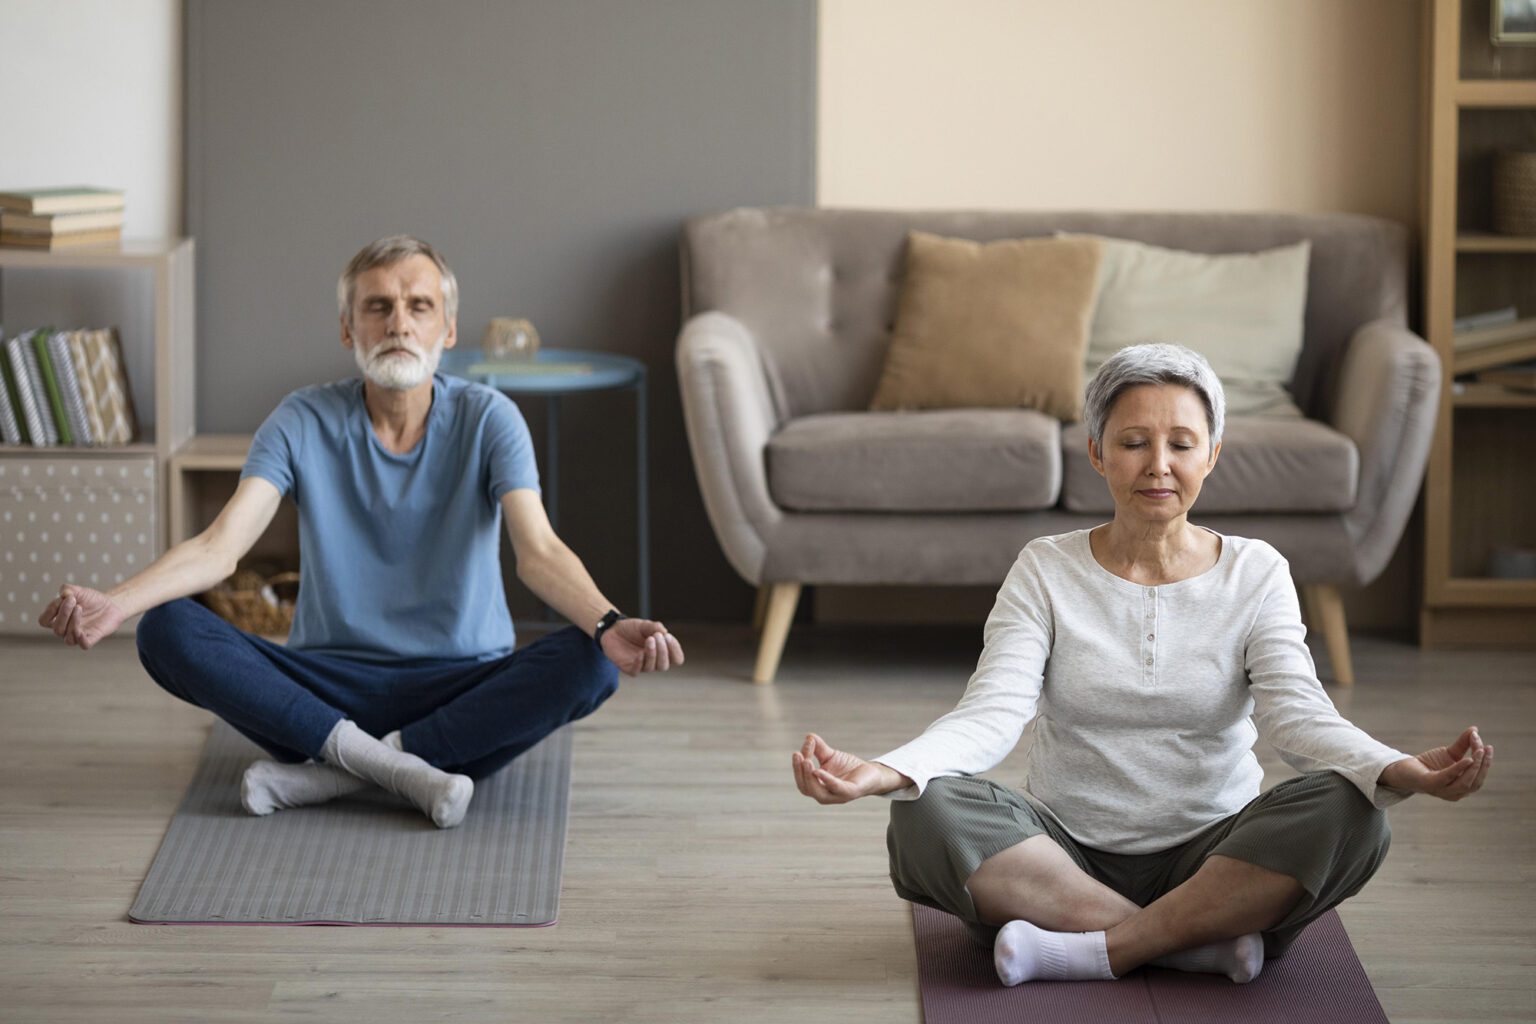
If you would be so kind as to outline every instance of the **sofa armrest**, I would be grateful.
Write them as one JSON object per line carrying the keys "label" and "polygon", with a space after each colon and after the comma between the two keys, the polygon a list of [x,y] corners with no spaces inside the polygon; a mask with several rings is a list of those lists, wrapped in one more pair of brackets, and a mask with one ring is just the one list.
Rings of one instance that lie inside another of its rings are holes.
{"label": "sofa armrest", "polygon": [[1356,506],[1344,518],[1355,544],[1355,582],[1367,584],[1383,571],[1400,539],[1422,483],[1433,434],[1441,384],[1441,363],[1432,346],[1401,324],[1390,320],[1375,320],[1360,327],[1350,339],[1342,363],[1331,425],[1354,441],[1360,456],[1360,476]]}
{"label": "sofa armrest", "polygon": [[721,547],[733,568],[749,583],[762,584],[761,569],[767,552],[767,537],[783,516],[770,497],[767,480],[765,447],[779,423],[757,345],[748,329],[736,319],[717,311],[694,316],[685,323],[677,342],[676,359],[687,435],[706,510]]}

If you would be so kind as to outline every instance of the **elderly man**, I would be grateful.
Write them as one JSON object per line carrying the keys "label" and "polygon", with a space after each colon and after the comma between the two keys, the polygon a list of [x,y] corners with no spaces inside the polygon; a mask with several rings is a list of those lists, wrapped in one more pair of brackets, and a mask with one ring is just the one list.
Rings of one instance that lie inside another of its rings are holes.
{"label": "elderly man", "polygon": [[[495,772],[558,727],[593,712],[616,688],[618,675],[664,670],[683,661],[682,648],[659,622],[622,617],[547,522],[527,427],[514,402],[490,388],[435,373],[442,350],[456,343],[457,280],[441,256],[423,240],[397,235],[364,247],[348,265],[338,285],[341,343],[352,350],[363,377],[303,388],[287,396],[257,431],[236,492],[210,527],[109,592],[66,583],[38,620],[70,644],[89,649],[137,612],[139,656],[152,678],[173,695],[214,712],[271,754],[245,772],[241,802],[253,815],[325,801],[373,784],[406,798],[443,829],[461,823],[473,793],[473,780]],[[286,493],[299,507],[303,581],[287,646],[241,632],[187,597],[226,578],[267,527]],[[575,624],[517,650],[500,574],[498,523],[504,519],[515,551],[518,576],[532,592]]]}

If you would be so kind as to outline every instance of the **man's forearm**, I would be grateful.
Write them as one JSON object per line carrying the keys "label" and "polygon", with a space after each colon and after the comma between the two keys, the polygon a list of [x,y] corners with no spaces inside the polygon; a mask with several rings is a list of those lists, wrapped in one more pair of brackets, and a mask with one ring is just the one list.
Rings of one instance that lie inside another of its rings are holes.
{"label": "man's forearm", "polygon": [[590,635],[601,617],[614,605],[600,592],[579,558],[562,543],[537,555],[525,556],[518,564],[518,577],[533,594]]}
{"label": "man's forearm", "polygon": [[171,600],[205,591],[227,577],[234,569],[233,559],[211,547],[202,534],[173,547],[144,570],[107,591],[107,595],[130,617]]}

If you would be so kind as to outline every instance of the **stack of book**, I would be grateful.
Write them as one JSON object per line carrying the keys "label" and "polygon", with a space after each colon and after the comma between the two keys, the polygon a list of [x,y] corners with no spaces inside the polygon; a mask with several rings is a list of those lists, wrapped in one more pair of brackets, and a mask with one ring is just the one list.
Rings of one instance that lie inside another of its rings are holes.
{"label": "stack of book", "polygon": [[53,250],[75,246],[113,244],[121,240],[124,211],[124,192],[117,190],[78,186],[74,187],[7,192],[0,192],[0,245],[47,250]]}
{"label": "stack of book", "polygon": [[61,331],[44,328],[25,332],[0,343],[0,441],[7,445],[58,446],[105,446],[131,443],[136,435],[136,421],[116,329]]}

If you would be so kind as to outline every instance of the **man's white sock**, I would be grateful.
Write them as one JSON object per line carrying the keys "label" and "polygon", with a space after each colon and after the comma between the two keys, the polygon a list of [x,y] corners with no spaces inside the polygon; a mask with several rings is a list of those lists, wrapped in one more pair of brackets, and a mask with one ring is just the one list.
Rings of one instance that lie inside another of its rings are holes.
{"label": "man's white sock", "polygon": [[[244,773],[241,789],[241,801],[244,808],[252,815],[267,815],[276,810],[321,804],[369,787],[372,783],[318,760],[291,765],[264,759],[253,762]],[[381,741],[397,750],[401,750],[400,732],[396,729]]]}
{"label": "man's white sock", "polygon": [[1170,954],[1151,961],[1151,965],[1189,972],[1226,974],[1233,983],[1243,984],[1254,980],[1261,972],[1264,960],[1264,942],[1261,934],[1256,932],[1228,940]]}
{"label": "man's white sock", "polygon": [[1114,976],[1109,967],[1105,931],[1079,933],[1046,931],[1022,920],[1014,920],[1000,929],[994,944],[994,963],[999,977],[1007,987],[1031,980],[1112,980]]}
{"label": "man's white sock", "polygon": [[329,763],[411,801],[440,828],[451,828],[462,822],[473,794],[473,782],[467,776],[448,774],[434,767],[415,755],[401,751],[368,735],[348,719],[337,724],[325,741],[322,756]]}

